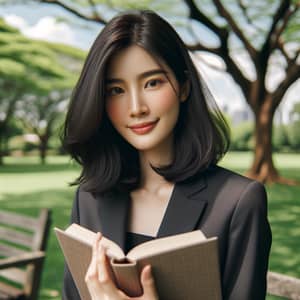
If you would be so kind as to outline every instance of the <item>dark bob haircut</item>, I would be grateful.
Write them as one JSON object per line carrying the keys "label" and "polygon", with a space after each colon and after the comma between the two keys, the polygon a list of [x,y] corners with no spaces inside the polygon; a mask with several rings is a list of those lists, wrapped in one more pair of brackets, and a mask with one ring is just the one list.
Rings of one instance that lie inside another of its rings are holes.
{"label": "dark bob haircut", "polygon": [[195,67],[183,42],[174,29],[163,19],[155,13],[150,11],[135,11],[121,14],[113,18],[104,28],[96,39],[89,52],[79,79],[73,91],[69,108],[67,113],[62,140],[64,148],[70,153],[71,157],[82,165],[82,170],[81,174],[74,184],[80,184],[84,190],[96,193],[106,192],[116,188],[129,191],[139,186],[140,180],[140,170],[137,150],[124,140],[113,127],[108,118],[105,109],[105,83],[106,71],[109,60],[119,51],[133,45],[139,46],[149,53],[157,62],[162,61],[172,70],[180,86],[189,81],[190,91],[187,100],[181,103],[178,121],[174,130],[174,151],[173,160],[170,165],[158,166],[151,166],[155,171],[169,181],[180,182],[187,180],[215,165],[228,149],[229,143],[229,132],[228,127]]}

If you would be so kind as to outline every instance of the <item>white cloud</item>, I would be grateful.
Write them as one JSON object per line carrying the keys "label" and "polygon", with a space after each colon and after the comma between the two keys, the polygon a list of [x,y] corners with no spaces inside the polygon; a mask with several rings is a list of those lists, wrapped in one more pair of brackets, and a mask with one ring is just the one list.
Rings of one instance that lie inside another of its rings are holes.
{"label": "white cloud", "polygon": [[62,42],[68,44],[73,44],[74,36],[73,32],[67,24],[59,22],[56,22],[55,18],[47,16],[42,18],[32,27],[28,27],[23,30],[24,34],[32,38],[41,39],[45,39],[49,41],[58,42]]}
{"label": "white cloud", "polygon": [[9,14],[4,17],[5,21],[12,26],[17,28],[26,36],[31,38],[36,39],[46,40],[54,42],[59,42],[72,45],[75,39],[74,33],[68,24],[61,22],[57,22],[54,17],[48,16],[40,18],[37,23],[32,26],[29,25],[26,20],[19,16]]}
{"label": "white cloud", "polygon": [[21,29],[27,25],[26,21],[21,17],[16,15],[10,14],[9,15],[5,15],[4,18],[5,22],[10,25],[19,29]]}

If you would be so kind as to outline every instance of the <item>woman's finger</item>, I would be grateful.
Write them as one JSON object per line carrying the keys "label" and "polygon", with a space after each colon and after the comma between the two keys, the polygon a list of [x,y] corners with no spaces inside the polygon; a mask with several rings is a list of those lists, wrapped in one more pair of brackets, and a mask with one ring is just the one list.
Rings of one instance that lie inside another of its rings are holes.
{"label": "woman's finger", "polygon": [[92,249],[92,256],[91,261],[86,274],[85,277],[85,281],[91,295],[92,299],[97,299],[97,294],[101,293],[101,288],[99,284],[98,283],[98,278],[97,261],[98,253],[97,249],[98,249],[101,238],[102,237],[100,233],[97,233],[97,234],[94,241]]}
{"label": "woman's finger", "polygon": [[113,299],[117,298],[118,294],[119,296],[118,289],[115,285],[111,277],[109,270],[110,266],[109,266],[106,254],[105,249],[102,245],[99,245],[97,264],[98,280],[101,286],[101,287],[105,293],[106,294]]}
{"label": "woman's finger", "polygon": [[97,276],[97,251],[99,243],[101,238],[101,234],[99,233],[97,233],[95,237],[95,238],[92,249],[92,254],[91,261],[87,270],[86,277],[85,276],[86,281],[90,279],[88,278],[93,278],[93,276]]}
{"label": "woman's finger", "polygon": [[143,295],[145,298],[146,299],[156,299],[158,300],[158,294],[155,286],[155,282],[153,276],[152,277],[151,267],[152,266],[148,265],[144,267],[141,273],[141,282],[143,289],[144,292]]}
{"label": "woman's finger", "polygon": [[98,232],[96,235],[93,245],[92,250],[92,256],[90,264],[88,270],[90,270],[92,274],[93,273],[97,271],[97,263],[96,265],[97,257],[97,249],[98,249],[101,238],[101,234]]}

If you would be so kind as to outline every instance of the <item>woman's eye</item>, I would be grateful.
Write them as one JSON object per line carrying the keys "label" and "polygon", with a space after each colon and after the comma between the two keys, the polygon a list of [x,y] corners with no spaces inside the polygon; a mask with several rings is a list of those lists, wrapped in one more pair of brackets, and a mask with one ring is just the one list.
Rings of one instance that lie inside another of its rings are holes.
{"label": "woman's eye", "polygon": [[153,79],[153,80],[148,81],[145,86],[147,88],[154,88],[158,86],[158,85],[162,83],[162,80],[157,79]]}
{"label": "woman's eye", "polygon": [[107,89],[107,92],[106,92],[108,96],[113,96],[121,94],[123,92],[122,88],[118,87],[114,87]]}

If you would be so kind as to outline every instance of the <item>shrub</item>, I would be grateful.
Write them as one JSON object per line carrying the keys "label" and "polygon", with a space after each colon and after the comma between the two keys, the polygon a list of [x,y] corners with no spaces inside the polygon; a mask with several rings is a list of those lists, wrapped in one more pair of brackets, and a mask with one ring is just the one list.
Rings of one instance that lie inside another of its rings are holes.
{"label": "shrub", "polygon": [[231,145],[230,150],[243,151],[245,151],[252,150],[254,145],[253,134],[254,130],[254,126],[253,122],[251,122],[247,121],[231,127]]}

